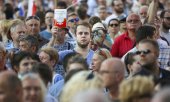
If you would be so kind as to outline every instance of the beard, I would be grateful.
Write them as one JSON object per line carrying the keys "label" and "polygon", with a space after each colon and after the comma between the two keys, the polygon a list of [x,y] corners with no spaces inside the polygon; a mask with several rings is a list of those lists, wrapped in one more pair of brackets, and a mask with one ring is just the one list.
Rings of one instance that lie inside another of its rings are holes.
{"label": "beard", "polygon": [[87,48],[89,44],[90,43],[82,44],[79,42],[77,42],[77,45],[82,48]]}
{"label": "beard", "polygon": [[169,27],[166,23],[165,25],[165,22],[163,22],[163,28],[167,30],[169,30],[170,28],[170,24]]}

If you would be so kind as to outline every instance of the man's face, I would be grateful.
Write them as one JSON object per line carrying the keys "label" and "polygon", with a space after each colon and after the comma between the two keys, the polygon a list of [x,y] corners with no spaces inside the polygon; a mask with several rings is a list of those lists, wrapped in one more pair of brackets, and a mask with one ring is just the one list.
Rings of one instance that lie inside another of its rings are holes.
{"label": "man's face", "polygon": [[136,56],[139,61],[139,63],[143,66],[147,66],[155,64],[156,60],[157,62],[157,55],[158,57],[157,53],[159,52],[156,52],[154,47],[150,44],[146,43],[139,43],[138,47],[138,51],[136,52],[137,56]]}
{"label": "man's face", "polygon": [[113,7],[116,13],[123,13],[124,9],[123,11],[123,2],[121,0],[118,0],[114,1],[114,7]]}
{"label": "man's face", "polygon": [[168,30],[169,28],[170,30],[170,12],[166,12],[162,21],[163,21],[162,24],[164,28]]}
{"label": "man's face", "polygon": [[31,70],[33,65],[38,62],[29,57],[25,57],[27,58],[22,59],[19,65],[19,73],[22,73],[20,74],[27,72]]}
{"label": "man's face", "polygon": [[[115,20],[110,21],[110,24],[108,25],[108,29],[109,33],[114,34],[117,34],[118,33],[120,29],[119,22]],[[114,36],[115,35],[113,35],[113,36]]]}
{"label": "man's face", "polygon": [[134,14],[133,14],[129,16],[128,15],[126,22],[126,26],[128,30],[135,30],[136,31],[141,25],[140,17],[138,15]]}
{"label": "man's face", "polygon": [[105,19],[107,16],[107,12],[105,8],[101,8],[103,9],[99,9],[98,14],[99,12],[99,17],[101,20],[105,20]]}
{"label": "man's face", "polygon": [[75,28],[79,22],[79,18],[75,15],[68,17],[68,21],[67,24],[69,28],[75,29]]}
{"label": "man's face", "polygon": [[26,22],[26,26],[27,24],[28,31],[30,35],[38,35],[40,31],[40,21],[39,21],[35,19],[31,19],[27,21]]}
{"label": "man's face", "polygon": [[11,36],[13,41],[16,41],[20,38],[18,37],[22,37],[21,36],[26,34],[26,29],[25,25],[17,25],[15,29],[15,31],[11,32]]}
{"label": "man's face", "polygon": [[31,46],[29,44],[27,41],[20,41],[19,44],[19,49],[22,51],[29,51]]}
{"label": "man's face", "polygon": [[81,48],[86,48],[87,47],[89,43],[91,38],[90,39],[91,35],[90,32],[90,28],[86,27],[82,25],[81,25],[77,27],[76,38],[78,46],[83,47]]}
{"label": "man's face", "polygon": [[147,13],[148,9],[146,8],[141,8],[139,12],[139,13],[141,19],[145,19],[147,17]]}
{"label": "man's face", "polygon": [[39,81],[35,79],[27,79],[22,82],[24,96],[23,99],[24,97],[24,102],[40,102],[41,98],[40,100],[41,96],[41,90],[42,92],[41,87]]}
{"label": "man's face", "polygon": [[45,16],[45,21],[46,25],[52,25],[54,17],[54,13],[50,12],[48,12]]}

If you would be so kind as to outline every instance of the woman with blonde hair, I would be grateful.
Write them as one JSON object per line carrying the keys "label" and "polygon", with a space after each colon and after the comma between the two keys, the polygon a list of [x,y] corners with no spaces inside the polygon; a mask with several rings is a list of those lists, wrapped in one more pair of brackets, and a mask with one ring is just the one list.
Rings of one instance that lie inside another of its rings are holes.
{"label": "woman with blonde hair", "polygon": [[61,102],[70,102],[75,95],[80,92],[88,89],[98,89],[102,91],[103,90],[103,86],[102,81],[98,75],[94,74],[89,71],[82,71],[78,73],[71,78],[65,85],[61,94],[60,101]]}
{"label": "woman with blonde hair", "polygon": [[20,79],[22,80],[23,92],[24,95],[23,96],[24,102],[44,102],[46,91],[46,90],[45,86],[43,82],[37,74],[29,73],[27,74],[26,74]]}
{"label": "woman with blonde hair", "polygon": [[119,96],[120,102],[150,102],[152,95],[152,94],[154,90],[154,83],[152,77],[141,76],[137,76],[130,79],[126,80],[125,80],[122,82],[119,88]]}
{"label": "woman with blonde hair", "polygon": [[4,20],[0,20],[0,31],[1,33],[0,34],[2,42],[5,44],[8,42],[8,37],[7,36],[9,32],[11,24],[11,20],[10,20],[2,19]]}
{"label": "woman with blonde hair", "polygon": [[104,48],[100,48],[98,49],[94,52],[94,54],[92,59],[92,63],[91,67],[94,72],[98,72],[100,68],[102,62],[107,59],[112,57],[112,56],[109,51],[110,50],[108,50]]}

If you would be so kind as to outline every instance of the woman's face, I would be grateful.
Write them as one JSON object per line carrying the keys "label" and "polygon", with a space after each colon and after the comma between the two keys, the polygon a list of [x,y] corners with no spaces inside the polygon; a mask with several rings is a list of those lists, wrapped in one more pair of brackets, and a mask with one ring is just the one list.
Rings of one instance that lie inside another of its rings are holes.
{"label": "woman's face", "polygon": [[25,80],[24,79],[22,83],[24,96],[24,102],[40,102],[41,100],[41,96],[42,90],[39,82],[37,81],[39,80],[33,79],[29,79],[29,78]]}
{"label": "woman's face", "polygon": [[108,26],[108,29],[109,33],[116,34],[118,33],[120,29],[119,22],[115,20],[114,20],[110,21],[110,22]]}
{"label": "woman's face", "polygon": [[101,59],[100,55],[96,54],[94,54],[92,60],[92,66],[91,66],[93,71],[94,71],[98,72],[100,68],[101,64],[103,60]]}
{"label": "woman's face", "polygon": [[141,66],[137,59],[136,59],[134,55],[134,59],[135,61],[130,65],[128,65],[128,68],[130,72],[131,75],[132,73],[132,75],[140,71],[141,70]]}

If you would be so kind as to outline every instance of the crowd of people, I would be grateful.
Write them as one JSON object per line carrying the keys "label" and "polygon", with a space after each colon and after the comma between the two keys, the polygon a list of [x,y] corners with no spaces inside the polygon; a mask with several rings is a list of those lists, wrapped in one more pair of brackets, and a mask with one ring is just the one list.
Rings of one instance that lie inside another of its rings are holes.
{"label": "crowd of people", "polygon": [[[36,7],[35,15],[28,16],[28,4],[29,0],[0,0],[0,102],[169,102],[170,100],[170,0],[34,0]],[[67,25],[63,28],[54,25],[54,9],[67,9]]]}

